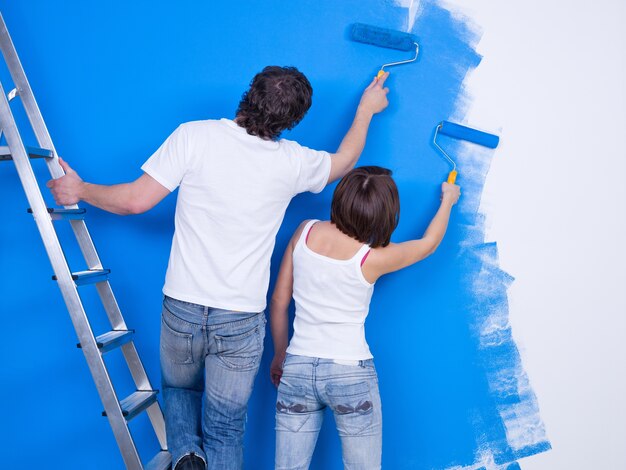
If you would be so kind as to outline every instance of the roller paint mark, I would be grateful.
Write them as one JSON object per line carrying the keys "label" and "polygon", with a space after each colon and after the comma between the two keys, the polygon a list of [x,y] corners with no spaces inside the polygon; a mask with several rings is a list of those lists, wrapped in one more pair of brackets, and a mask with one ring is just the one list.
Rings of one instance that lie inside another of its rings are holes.
{"label": "roller paint mark", "polygon": [[[462,223],[459,227],[460,248],[456,260],[460,270],[459,305],[463,305],[469,331],[475,346],[476,373],[484,374],[488,398],[467,411],[475,434],[475,447],[473,461],[462,459],[446,467],[452,470],[512,470],[520,468],[516,460],[551,449],[540,415],[536,398],[522,364],[518,349],[512,334],[509,316],[507,289],[514,280],[512,276],[500,269],[497,244],[485,242],[485,215],[479,212],[481,194],[494,152],[471,144],[448,141],[447,146],[456,158],[462,177],[463,196],[459,204],[459,213]],[[427,32],[438,26],[447,29],[446,34],[440,34],[440,40],[465,43],[471,51],[458,46],[441,48],[445,59],[456,63],[452,73],[463,77],[479,63],[481,57],[471,55],[481,35],[476,26],[460,12],[451,12],[448,17],[438,2],[422,1],[418,12],[416,4],[407,0],[400,4],[407,8],[408,25],[415,24],[410,31],[423,38],[425,54],[433,38]],[[471,103],[471,99],[460,81],[456,99],[449,115],[460,121]]]}

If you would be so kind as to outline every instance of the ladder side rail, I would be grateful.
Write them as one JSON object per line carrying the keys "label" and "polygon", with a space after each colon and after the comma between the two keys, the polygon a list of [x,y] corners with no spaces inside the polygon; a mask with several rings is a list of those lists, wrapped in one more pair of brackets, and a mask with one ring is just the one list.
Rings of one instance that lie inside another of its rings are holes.
{"label": "ladder side rail", "polygon": [[128,328],[122,314],[109,282],[108,280],[96,284],[96,288],[113,329],[114,330],[127,330]]}
{"label": "ladder side rail", "polygon": [[157,401],[146,410],[149,418],[151,422],[158,441],[160,446],[161,450],[168,450],[166,435],[166,431],[164,417],[162,410],[158,401]]}
{"label": "ladder side rail", "polygon": [[[80,249],[87,263],[89,269],[102,269],[103,267],[92,239],[90,235],[84,220],[69,220],[77,240]],[[113,329],[123,330],[128,329],[118,304],[111,287],[108,281],[96,284],[98,293],[108,318],[111,324]]]}
{"label": "ladder side rail", "polygon": [[[46,159],[47,166],[53,179],[65,174],[58,162],[56,150],[16,51],[3,18],[0,12],[0,47],[40,147],[53,151],[54,158]],[[84,220],[72,220],[70,223],[89,269],[102,269],[102,265]],[[98,292],[113,329],[127,329],[125,322],[109,283],[109,281],[96,284]],[[123,354],[138,390],[151,390],[152,388],[140,358],[132,342],[122,347]],[[167,448],[163,415],[159,403],[157,402],[146,409],[162,449]],[[43,211],[44,220],[51,225],[41,194],[38,190]],[[75,291],[76,287],[71,279],[71,274],[63,256],[63,259],[72,286]],[[108,406],[104,406],[110,422],[116,413],[111,413]],[[89,336],[97,350],[93,334],[89,327]],[[77,209],[78,205],[65,206],[66,209]],[[115,396],[115,404],[121,414],[119,402]],[[134,468],[135,463],[126,462],[128,468]],[[107,373],[106,375],[111,390],[115,393]],[[34,204],[30,203],[36,220],[37,220]],[[80,307],[86,321],[86,316],[81,303]],[[84,345],[85,341],[79,336],[79,341]],[[133,443],[132,453],[137,454]],[[28,164],[28,168],[32,174],[32,168]],[[97,376],[91,371],[95,381]],[[123,446],[118,439],[121,451]],[[104,368],[102,357],[98,354]],[[123,457],[128,454],[122,450]],[[71,305],[66,301],[69,310]],[[83,345],[83,351],[88,354]],[[118,433],[114,432],[117,440]],[[122,431],[129,432],[127,428]],[[58,245],[58,239],[54,238]]]}
{"label": "ladder side rail", "polygon": [[[137,350],[133,340],[121,347],[123,355],[125,359],[132,377],[137,389],[147,391],[154,390]],[[122,315],[110,285],[108,281],[96,283],[96,287],[111,323],[114,329],[124,330],[128,329]],[[146,410],[151,423],[160,445],[161,449],[166,450],[167,446],[164,417],[158,400]]]}
{"label": "ladder side rail", "polygon": [[[136,386],[137,390],[149,391],[154,390],[133,340],[128,343],[121,346],[121,350],[127,364],[133,380]],[[122,315],[111,287],[109,281],[104,281],[96,284],[97,290],[104,306],[110,321],[114,329],[124,330],[128,329]],[[146,411],[150,420],[161,449],[167,451],[167,445],[164,417],[158,401],[148,407]]]}
{"label": "ladder side rail", "polygon": [[[134,382],[138,390],[154,390],[135,346],[134,340],[121,347],[123,355],[125,359]],[[147,409],[148,415],[162,450],[167,449],[164,418],[158,401]],[[119,308],[108,281],[95,284],[107,312],[115,310],[119,313]],[[113,318],[109,317],[115,329],[127,330],[127,327],[120,312],[117,316],[123,321],[117,325],[113,322]]]}
{"label": "ladder side rail", "polygon": [[[136,348],[133,340],[121,347],[123,353],[134,381],[137,386],[138,390],[154,390],[151,384]],[[149,418],[162,450],[166,450],[167,446],[164,417],[158,400],[146,410]]]}
{"label": "ladder side rail", "polygon": [[[37,140],[40,147],[50,150],[57,156],[55,148],[44,121],[25,73],[3,18],[0,13],[0,48],[4,57],[15,86],[21,99]],[[46,163],[53,178],[58,178],[64,175],[64,172],[58,163],[57,158],[52,159],[46,159]],[[78,208],[78,205],[66,206],[73,209]]]}
{"label": "ladder side rail", "polygon": [[[46,160],[52,178],[59,178],[65,174],[58,162],[58,156],[50,135],[27,78],[3,19],[0,13],[0,47],[15,85],[19,91],[19,95],[36,137],[39,146],[53,152],[54,158]],[[85,225],[83,221],[78,220],[71,223],[81,250],[87,262],[89,269],[103,269]],[[79,205],[68,205],[66,209],[77,209]]]}
{"label": "ladder side rail", "polygon": [[[0,47],[25,110],[40,147],[50,150],[54,153],[54,158],[46,159],[46,163],[53,179],[61,177],[65,174],[58,161],[58,155],[30,85],[3,18],[0,13]],[[87,263],[89,269],[103,269],[94,245],[85,224],[82,220],[71,221],[71,225],[81,251]],[[78,209],[78,204],[65,206],[66,209]]]}
{"label": "ladder side rail", "polygon": [[[19,91],[21,99],[40,146],[53,151],[55,158],[51,159],[46,159],[51,176],[55,178],[63,176],[64,172],[58,163],[56,151],[31,88],[1,14],[0,15],[0,47],[14,82]],[[84,220],[72,220],[70,223],[81,251],[89,269],[102,269],[103,267],[92,239],[85,224]],[[111,289],[98,288],[98,291],[110,321],[113,329],[127,329],[126,325]],[[78,205],[64,206],[69,209],[77,209]]]}
{"label": "ladder side rail", "polygon": [[[89,269],[103,269],[103,267],[92,239],[87,228],[85,221],[81,219],[74,220],[70,220],[69,222],[74,233],[78,244]],[[75,206],[65,206],[68,208],[72,208]]]}
{"label": "ladder side rail", "polygon": [[0,123],[29,203],[32,209],[34,218],[53,268],[60,289],[68,310],[97,389],[107,414],[117,442],[128,469],[141,470],[142,465],[117,397],[102,357],[99,351],[76,287],[40,191],[25,148],[22,142],[3,88],[0,83]]}
{"label": "ladder side rail", "polygon": [[[137,389],[146,391],[153,390],[151,384],[133,341],[131,341],[121,347],[124,356]],[[111,322],[114,330],[128,330],[108,280],[95,284],[107,314],[112,311],[117,313],[113,316],[109,315],[109,319]]]}

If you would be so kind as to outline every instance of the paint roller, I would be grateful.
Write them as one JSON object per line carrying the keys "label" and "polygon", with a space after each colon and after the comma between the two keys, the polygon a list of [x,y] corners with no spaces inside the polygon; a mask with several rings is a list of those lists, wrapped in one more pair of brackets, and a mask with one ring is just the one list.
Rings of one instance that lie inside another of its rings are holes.
{"label": "paint roller", "polygon": [[451,184],[455,183],[457,175],[456,164],[438,143],[437,138],[439,134],[460,140],[464,140],[479,145],[489,148],[495,149],[499,142],[499,137],[495,135],[491,134],[468,127],[447,121],[442,121],[436,126],[433,142],[436,147],[451,164],[453,168],[450,172],[448,176],[447,182]]}
{"label": "paint roller", "polygon": [[415,36],[411,34],[389,29],[358,23],[354,23],[350,30],[350,38],[355,41],[376,46],[404,51],[415,51],[414,57],[410,59],[401,61],[384,64],[380,69],[376,77],[379,78],[385,73],[385,67],[391,67],[416,61],[419,53],[419,45]]}

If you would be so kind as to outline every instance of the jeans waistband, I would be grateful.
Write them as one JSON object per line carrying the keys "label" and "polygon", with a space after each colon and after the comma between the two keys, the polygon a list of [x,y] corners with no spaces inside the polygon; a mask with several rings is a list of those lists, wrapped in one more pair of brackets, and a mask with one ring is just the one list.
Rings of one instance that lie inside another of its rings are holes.
{"label": "jeans waistband", "polygon": [[346,360],[325,358],[321,358],[306,356],[298,355],[287,353],[286,356],[286,360],[296,361],[299,363],[309,363],[314,365],[325,364],[330,364],[347,365],[363,367],[372,366],[374,362],[372,358],[360,360]]}
{"label": "jeans waistband", "polygon": [[336,364],[343,365],[353,365],[351,366],[361,365],[362,367],[363,360],[339,360],[333,359],[332,362]]}
{"label": "jeans waistband", "polygon": [[265,314],[262,312],[245,312],[221,309],[201,305],[179,300],[164,295],[163,306],[173,315],[186,322],[197,324],[207,324],[211,325],[231,322],[242,321]]}

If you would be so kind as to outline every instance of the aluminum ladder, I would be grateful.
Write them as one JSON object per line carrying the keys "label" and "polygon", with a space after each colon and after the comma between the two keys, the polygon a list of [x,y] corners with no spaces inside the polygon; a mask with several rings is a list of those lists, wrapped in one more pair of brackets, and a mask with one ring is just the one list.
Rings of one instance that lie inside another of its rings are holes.
{"label": "aluminum ladder", "polygon": [[[3,132],[8,146],[0,147],[0,160],[13,160],[30,206],[29,211],[33,216],[54,271],[53,279],[57,281],[78,337],[80,347],[84,354],[104,408],[103,415],[107,417],[128,470],[164,470],[170,468],[171,458],[167,450],[163,415],[157,400],[157,391],[152,388],[133,341],[134,331],[127,328],[108,280],[109,270],[103,268],[84,221],[85,209],[75,205],[62,208],[47,208],[30,162],[31,158],[44,158],[52,178],[60,178],[64,173],[58,162],[57,154],[1,14],[0,15],[0,47],[15,87],[7,95],[0,82],[0,136]],[[147,413],[162,450],[145,466],[142,462],[128,426],[129,421],[143,411]],[[111,331],[96,337],[91,329],[77,286],[94,283],[111,325]],[[118,399],[104,360],[104,353],[120,347],[137,390],[122,400]],[[89,270],[71,273],[53,224],[55,220],[67,220],[70,224]],[[37,141],[38,147],[28,147],[24,145],[9,103],[13,98],[21,99]]]}

